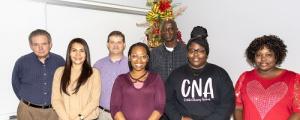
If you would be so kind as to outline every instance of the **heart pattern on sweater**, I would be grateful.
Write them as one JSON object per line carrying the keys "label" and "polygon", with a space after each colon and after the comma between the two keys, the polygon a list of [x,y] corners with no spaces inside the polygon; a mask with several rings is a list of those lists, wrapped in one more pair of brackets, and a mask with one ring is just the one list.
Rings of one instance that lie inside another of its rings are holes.
{"label": "heart pattern on sweater", "polygon": [[257,81],[255,80],[250,82],[249,82],[246,89],[248,96],[253,104],[254,104],[256,108],[260,115],[261,119],[265,119],[264,118],[269,111],[285,96],[288,90],[288,87],[286,83],[282,82],[277,82],[273,84],[266,89]]}

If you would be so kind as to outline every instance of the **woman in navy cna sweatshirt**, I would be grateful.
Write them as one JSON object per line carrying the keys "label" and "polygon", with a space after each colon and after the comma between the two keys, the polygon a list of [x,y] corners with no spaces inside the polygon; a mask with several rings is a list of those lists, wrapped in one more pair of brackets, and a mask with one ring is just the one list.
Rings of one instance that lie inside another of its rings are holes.
{"label": "woman in navy cna sweatshirt", "polygon": [[[208,55],[209,51],[209,46],[206,37],[197,36],[190,39],[187,45],[188,52],[187,56],[188,60],[188,64],[184,65],[173,71],[170,75],[167,80],[166,87],[167,101],[165,113],[170,120],[229,120],[232,113],[234,109],[234,91],[233,84],[229,76],[226,71],[222,68],[216,65],[207,62]],[[200,29],[206,29],[198,26],[193,29],[194,32]]]}

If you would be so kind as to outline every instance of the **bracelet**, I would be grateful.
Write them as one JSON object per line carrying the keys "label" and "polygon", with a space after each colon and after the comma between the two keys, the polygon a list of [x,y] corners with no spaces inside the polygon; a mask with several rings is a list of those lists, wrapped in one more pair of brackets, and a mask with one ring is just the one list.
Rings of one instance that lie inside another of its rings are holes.
{"label": "bracelet", "polygon": [[78,115],[80,119],[80,120],[84,120],[84,116],[83,116],[80,114],[78,114]]}

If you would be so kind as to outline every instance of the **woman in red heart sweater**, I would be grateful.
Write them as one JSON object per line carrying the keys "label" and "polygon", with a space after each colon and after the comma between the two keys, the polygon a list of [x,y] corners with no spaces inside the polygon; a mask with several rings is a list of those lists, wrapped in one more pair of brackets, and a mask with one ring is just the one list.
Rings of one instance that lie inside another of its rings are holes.
{"label": "woman in red heart sweater", "polygon": [[264,36],[257,38],[251,42],[249,46],[246,50],[246,54],[247,60],[254,68],[253,70],[244,72],[240,77],[235,87],[236,105],[234,116],[235,120],[300,120],[300,78],[298,74],[294,72],[284,69],[278,67],[283,61],[286,56],[287,51],[286,46],[281,39],[274,35],[270,35],[268,36],[264,35]]}

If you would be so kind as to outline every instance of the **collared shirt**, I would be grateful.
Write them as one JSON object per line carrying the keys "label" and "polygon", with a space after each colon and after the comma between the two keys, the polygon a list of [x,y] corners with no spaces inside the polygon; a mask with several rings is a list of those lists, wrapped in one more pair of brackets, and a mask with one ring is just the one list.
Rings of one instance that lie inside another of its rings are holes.
{"label": "collared shirt", "polygon": [[165,46],[164,44],[163,44],[156,48],[152,49],[150,57],[150,70],[155,72],[159,73],[164,81],[165,81],[173,70],[187,63],[187,52],[186,48],[184,44],[178,42],[176,46],[172,52],[168,51]]}
{"label": "collared shirt", "polygon": [[34,104],[39,105],[47,105],[51,104],[51,95],[53,76],[55,71],[59,66],[63,66],[65,62],[63,58],[62,57],[58,55],[53,53],[49,53],[49,56],[46,58],[45,63],[42,63],[34,53],[30,53],[19,58],[16,62],[13,70],[12,77],[12,83],[13,89],[16,95],[20,100],[23,99]]}
{"label": "collared shirt", "polygon": [[100,106],[101,106],[106,109],[110,109],[110,101],[112,89],[114,82],[118,75],[129,72],[128,61],[127,57],[123,56],[121,60],[115,62],[111,61],[110,57],[108,56],[99,60],[95,63],[93,67],[97,68],[100,72],[101,75],[100,75],[102,82],[101,91],[100,102]]}

